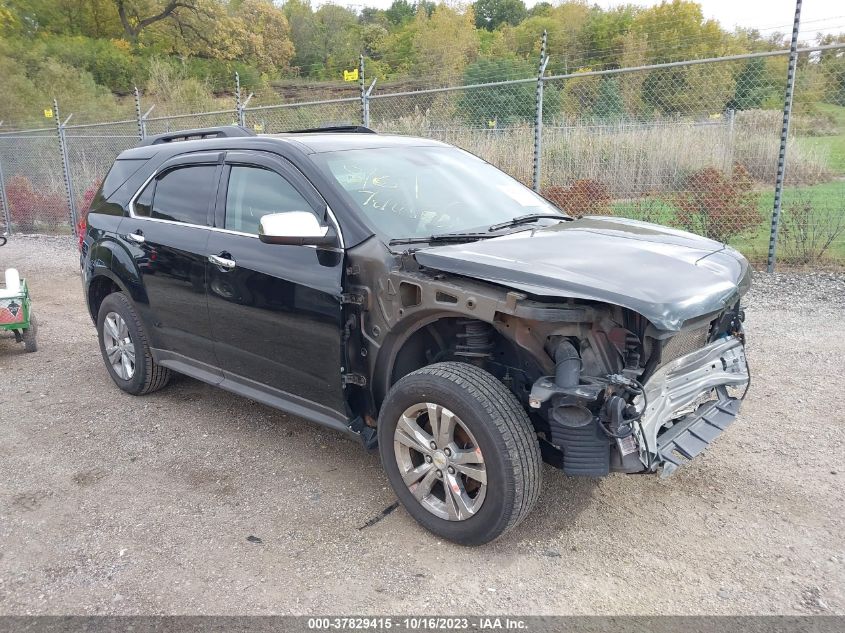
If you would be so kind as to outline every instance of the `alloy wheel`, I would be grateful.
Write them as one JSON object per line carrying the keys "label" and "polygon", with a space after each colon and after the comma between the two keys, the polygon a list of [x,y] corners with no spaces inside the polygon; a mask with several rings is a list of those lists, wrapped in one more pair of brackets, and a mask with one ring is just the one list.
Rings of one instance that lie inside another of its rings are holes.
{"label": "alloy wheel", "polygon": [[117,312],[109,312],[103,323],[103,339],[105,351],[109,362],[118,377],[127,381],[131,379],[135,372],[135,347],[128,330],[125,320]]}
{"label": "alloy wheel", "polygon": [[474,516],[482,506],[487,493],[487,473],[482,453],[475,438],[460,418],[448,409],[433,403],[418,403],[405,410],[398,422],[394,435],[394,452],[400,473],[406,485],[422,507],[440,518],[451,521],[462,521]]}

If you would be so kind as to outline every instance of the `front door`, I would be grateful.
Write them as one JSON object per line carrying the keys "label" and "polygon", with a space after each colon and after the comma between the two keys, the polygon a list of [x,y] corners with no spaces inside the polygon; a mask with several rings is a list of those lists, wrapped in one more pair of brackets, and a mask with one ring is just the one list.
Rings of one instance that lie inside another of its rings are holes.
{"label": "front door", "polygon": [[334,411],[345,412],[340,373],[341,345],[341,292],[343,257],[340,249],[318,249],[314,247],[264,244],[257,237],[260,218],[266,214],[290,211],[310,211],[324,218],[325,205],[308,181],[294,168],[283,160],[256,152],[230,152],[227,156],[217,200],[216,227],[208,242],[208,303],[216,354],[224,374],[232,374],[238,379],[255,383],[281,397],[295,401],[300,398]]}
{"label": "front door", "polygon": [[206,295],[206,272],[207,248],[216,187],[222,167],[216,164],[219,154],[194,156],[186,162],[167,167],[154,177],[132,203],[130,217],[124,218],[119,226],[119,234],[132,254],[143,281],[148,301],[139,305],[144,320],[149,326],[150,347],[170,353],[177,360],[186,359],[210,366],[216,366]]}

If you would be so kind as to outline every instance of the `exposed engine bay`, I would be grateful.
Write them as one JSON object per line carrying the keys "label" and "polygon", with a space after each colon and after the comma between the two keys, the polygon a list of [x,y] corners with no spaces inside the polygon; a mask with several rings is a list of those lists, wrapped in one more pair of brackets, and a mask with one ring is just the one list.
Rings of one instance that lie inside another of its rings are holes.
{"label": "exposed engine bay", "polygon": [[480,366],[500,379],[525,407],[536,431],[544,460],[571,475],[600,476],[613,472],[660,472],[666,476],[707,447],[735,418],[749,381],[738,291],[724,308],[683,322],[679,330],[658,329],[645,317],[629,308],[587,299],[539,297],[488,282],[421,267],[410,252],[396,256],[372,240],[354,249],[348,273],[350,296],[345,337],[349,372],[363,379],[349,379],[350,406],[363,440],[371,435],[379,403],[391,385],[410,372],[435,362],[459,360]]}

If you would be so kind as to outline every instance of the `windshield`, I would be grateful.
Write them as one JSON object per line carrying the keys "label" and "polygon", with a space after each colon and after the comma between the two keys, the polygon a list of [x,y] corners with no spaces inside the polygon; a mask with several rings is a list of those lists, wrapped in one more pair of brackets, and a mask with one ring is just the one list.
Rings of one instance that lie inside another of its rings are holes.
{"label": "windshield", "polygon": [[563,214],[554,206],[519,182],[482,160],[458,148],[409,146],[336,151],[319,154],[315,158],[325,172],[337,181],[349,195],[374,230],[389,239],[417,238],[446,233],[486,231],[489,226],[529,214]]}

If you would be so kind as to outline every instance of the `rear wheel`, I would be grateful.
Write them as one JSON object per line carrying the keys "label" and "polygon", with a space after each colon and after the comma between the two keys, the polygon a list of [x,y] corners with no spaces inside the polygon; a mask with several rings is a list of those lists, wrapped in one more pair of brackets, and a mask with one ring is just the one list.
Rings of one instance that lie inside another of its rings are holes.
{"label": "rear wheel", "polygon": [[478,545],[494,540],[518,524],[529,512],[538,498],[541,481],[541,460],[536,435],[524,409],[509,390],[491,374],[467,363],[447,362],[425,367],[402,378],[390,391],[382,407],[378,428],[380,453],[387,476],[397,495],[410,514],[423,526],[439,536],[465,545]]}
{"label": "rear wheel", "polygon": [[22,332],[22,340],[23,340],[26,352],[35,352],[38,350],[37,341],[37,324],[34,315],[30,315],[30,326]]}
{"label": "rear wheel", "polygon": [[113,293],[104,299],[99,310],[97,325],[100,348],[108,372],[115,383],[123,390],[134,395],[141,395],[153,392],[165,386],[170,378],[170,370],[160,366],[153,360],[141,322],[129,299],[123,293]]}

